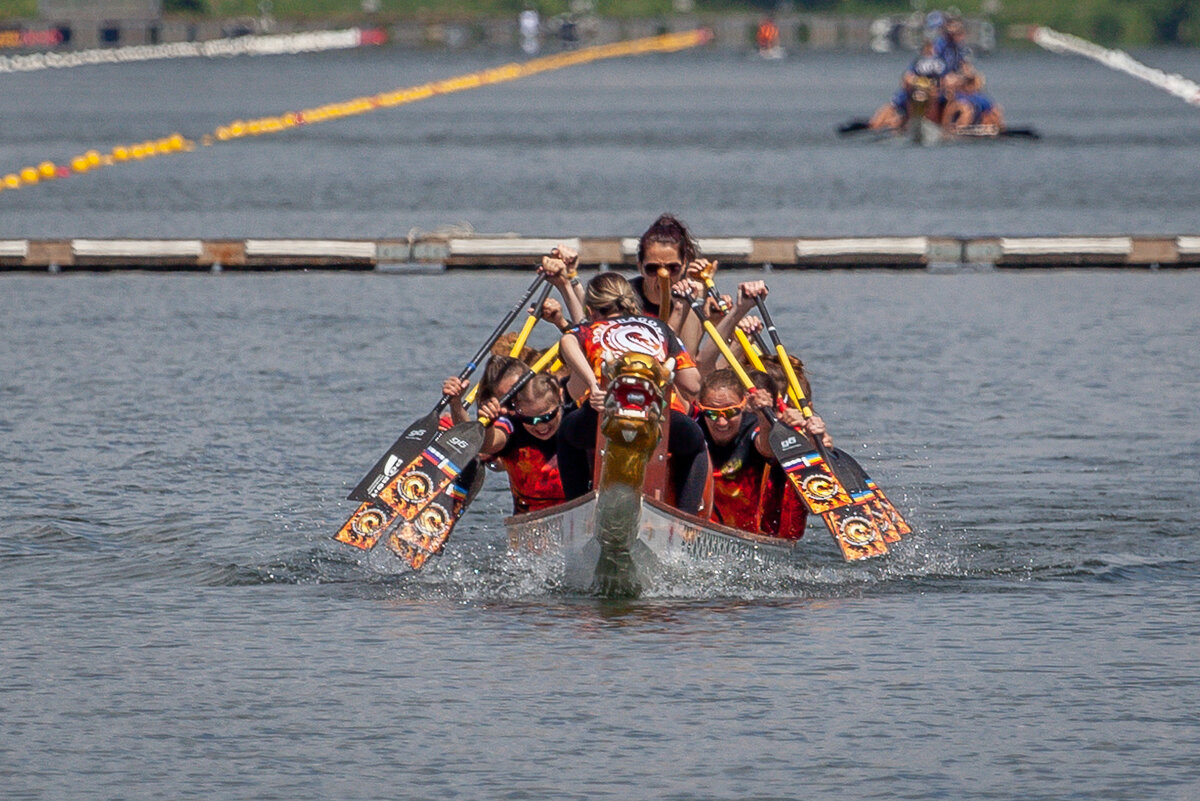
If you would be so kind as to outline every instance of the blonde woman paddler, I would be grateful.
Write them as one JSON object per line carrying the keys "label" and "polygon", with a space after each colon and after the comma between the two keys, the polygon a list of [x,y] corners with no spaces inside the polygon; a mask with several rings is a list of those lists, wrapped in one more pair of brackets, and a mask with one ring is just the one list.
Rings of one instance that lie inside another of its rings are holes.
{"label": "blonde woman paddler", "polygon": [[[567,499],[578,497],[591,490],[592,460],[589,451],[594,451],[599,412],[603,409],[605,392],[603,369],[606,362],[628,351],[644,353],[663,363],[674,359],[674,388],[689,399],[694,397],[700,387],[700,375],[692,359],[678,337],[664,321],[642,314],[640,302],[629,282],[617,272],[604,272],[590,280],[585,291],[586,320],[567,331],[560,341],[560,354],[571,372],[568,390],[581,406],[566,416],[559,431],[558,462],[564,493]],[[671,457],[671,469],[678,509],[695,515],[701,508],[708,467],[704,436],[695,422],[681,409],[671,408],[670,413],[669,442]]]}

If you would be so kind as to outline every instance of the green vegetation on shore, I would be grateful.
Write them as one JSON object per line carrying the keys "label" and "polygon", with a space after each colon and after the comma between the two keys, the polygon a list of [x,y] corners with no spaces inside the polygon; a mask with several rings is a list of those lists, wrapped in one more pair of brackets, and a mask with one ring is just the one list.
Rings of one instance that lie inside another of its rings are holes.
{"label": "green vegetation on shore", "polygon": [[[1043,0],[957,0],[952,4],[971,17],[988,17],[1000,28],[1015,24],[1041,24],[1108,45],[1167,44],[1200,45],[1200,2],[1189,0],[1078,0],[1068,3],[1048,3]],[[275,17],[344,22],[372,19],[384,24],[406,20],[459,20],[468,18],[513,16],[528,6],[547,16],[568,12],[570,0],[163,0],[168,13],[222,18],[259,15],[261,6],[267,6]],[[937,0],[792,0],[787,4],[795,13],[809,12],[863,16],[900,15],[911,13],[914,5],[937,8]],[[624,18],[671,16],[679,0],[593,0],[598,14]],[[779,8],[779,0],[690,0],[690,4],[700,16],[727,13],[763,13]],[[0,4],[0,19],[32,19],[37,17],[37,0],[8,0]],[[368,14],[364,9],[379,9]]]}

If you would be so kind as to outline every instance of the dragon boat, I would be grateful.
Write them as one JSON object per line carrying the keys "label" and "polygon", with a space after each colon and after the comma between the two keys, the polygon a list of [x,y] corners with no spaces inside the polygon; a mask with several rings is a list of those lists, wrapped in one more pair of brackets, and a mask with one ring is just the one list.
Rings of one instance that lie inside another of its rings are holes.
{"label": "dragon boat", "polygon": [[[745,532],[679,510],[670,504],[665,435],[670,381],[670,369],[645,354],[630,352],[612,361],[607,368],[609,382],[599,426],[597,467],[592,492],[554,507],[506,518],[509,547],[515,553],[550,554],[561,560],[562,580],[567,589],[615,597],[634,597],[653,587],[666,568],[700,558],[721,557],[760,563],[790,558],[798,541]],[[703,511],[711,507],[711,493],[707,493]]]}

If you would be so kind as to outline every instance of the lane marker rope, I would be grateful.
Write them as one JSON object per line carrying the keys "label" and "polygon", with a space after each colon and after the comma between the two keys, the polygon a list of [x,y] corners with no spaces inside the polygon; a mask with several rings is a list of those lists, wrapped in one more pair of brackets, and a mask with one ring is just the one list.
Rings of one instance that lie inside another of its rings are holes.
{"label": "lane marker rope", "polygon": [[[672,53],[707,43],[713,36],[707,29],[693,30],[590,47],[474,72],[420,85],[328,104],[304,110],[246,120],[235,120],[199,137],[199,146],[209,146],[246,137],[280,133],[296,127],[321,123],[423,100],[432,97],[507,82],[542,73],[601,60],[655,53]],[[176,132],[165,137],[116,146],[104,153],[95,148],[73,157],[64,165],[48,159],[0,177],[0,192],[9,191],[122,163],[195,150],[197,141]]]}
{"label": "lane marker rope", "polygon": [[0,56],[0,73],[30,72],[47,69],[61,69],[92,65],[129,63],[153,60],[206,57],[211,58],[247,55],[255,56],[293,54],[355,48],[361,46],[382,44],[386,37],[380,29],[354,29],[288,34],[237,37],[195,42],[185,42],[63,52],[44,52],[13,56]]}
{"label": "lane marker rope", "polygon": [[1075,36],[1043,27],[1034,27],[1030,38],[1041,47],[1060,54],[1067,53],[1084,56],[1115,70],[1128,74],[1166,91],[1192,105],[1200,106],[1200,85],[1176,73],[1168,73],[1141,63],[1123,51],[1109,49]]}

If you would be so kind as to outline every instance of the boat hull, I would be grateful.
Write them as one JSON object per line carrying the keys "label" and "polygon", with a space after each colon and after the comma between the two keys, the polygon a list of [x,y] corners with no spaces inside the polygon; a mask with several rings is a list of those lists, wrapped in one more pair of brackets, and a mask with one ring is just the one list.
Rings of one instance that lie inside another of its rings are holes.
{"label": "boat hull", "polygon": [[597,493],[593,492],[574,500],[545,510],[510,517],[505,520],[511,552],[547,554],[561,560],[563,586],[570,590],[619,597],[635,596],[652,589],[672,566],[685,566],[691,562],[719,558],[758,564],[792,558],[797,541],[751,534],[689,515],[644,495],[633,500],[628,513],[638,517],[634,526],[635,536],[629,541],[616,543],[597,528]]}

